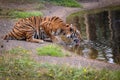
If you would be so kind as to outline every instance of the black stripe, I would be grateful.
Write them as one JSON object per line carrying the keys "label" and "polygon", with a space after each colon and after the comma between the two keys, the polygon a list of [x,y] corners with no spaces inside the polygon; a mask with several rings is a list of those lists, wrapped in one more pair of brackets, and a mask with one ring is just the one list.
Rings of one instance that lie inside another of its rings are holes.
{"label": "black stripe", "polygon": [[42,17],[39,17],[40,22],[39,23],[43,22],[42,21]]}
{"label": "black stripe", "polygon": [[28,26],[33,28],[34,30],[34,25],[33,27],[32,22],[30,23],[25,23],[25,22],[20,26],[24,26],[22,27],[27,28]]}
{"label": "black stripe", "polygon": [[36,17],[34,17],[34,23],[36,27]]}
{"label": "black stripe", "polygon": [[13,28],[13,32],[16,37],[20,37],[22,36],[18,34],[18,32],[17,34]]}
{"label": "black stripe", "polygon": [[25,31],[20,31],[18,32],[21,36],[25,34]]}
{"label": "black stripe", "polygon": [[11,38],[15,38],[16,40],[16,37],[13,32],[10,32],[10,36]]}
{"label": "black stripe", "polygon": [[27,35],[27,39],[33,38],[32,37],[33,35]]}
{"label": "black stripe", "polygon": [[25,24],[28,26],[34,29],[35,27],[30,24]]}
{"label": "black stripe", "polygon": [[53,17],[52,16],[51,21],[55,21],[53,20],[56,19],[56,17]]}
{"label": "black stripe", "polygon": [[50,26],[51,23],[45,22],[45,26],[46,28]]}
{"label": "black stripe", "polygon": [[35,24],[34,19],[34,15],[32,18],[31,16],[31,21],[33,25]]}
{"label": "black stripe", "polygon": [[28,18],[32,23],[32,17],[31,17],[29,18]]}
{"label": "black stripe", "polygon": [[44,21],[46,21],[47,17],[46,18],[45,16]]}
{"label": "black stripe", "polygon": [[16,27],[14,27],[15,29],[19,31],[20,34],[23,34],[23,32],[21,32],[21,30]]}
{"label": "black stripe", "polygon": [[59,22],[63,22],[61,19]]}

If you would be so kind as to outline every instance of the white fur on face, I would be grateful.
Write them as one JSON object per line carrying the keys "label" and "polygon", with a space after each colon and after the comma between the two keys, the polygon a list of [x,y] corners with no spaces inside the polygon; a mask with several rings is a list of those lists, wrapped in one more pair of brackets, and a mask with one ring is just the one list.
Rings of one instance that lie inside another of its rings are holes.
{"label": "white fur on face", "polygon": [[71,23],[70,27],[73,28],[73,25]]}
{"label": "white fur on face", "polygon": [[72,35],[68,34],[66,36],[67,38],[71,38],[69,37]]}
{"label": "white fur on face", "polygon": [[75,31],[79,34],[80,34],[80,31],[78,30]]}

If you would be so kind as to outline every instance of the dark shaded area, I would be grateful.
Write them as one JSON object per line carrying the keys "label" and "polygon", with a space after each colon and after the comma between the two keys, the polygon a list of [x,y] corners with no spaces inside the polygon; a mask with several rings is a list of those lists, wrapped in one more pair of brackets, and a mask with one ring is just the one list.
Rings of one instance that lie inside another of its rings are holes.
{"label": "dark shaded area", "polygon": [[[86,15],[85,17],[86,31],[87,38],[88,40],[92,40],[92,41],[96,40],[97,36],[96,35],[96,29],[95,20],[95,16],[93,15]],[[94,35],[93,36],[93,34],[94,34]]]}
{"label": "dark shaded area", "polygon": [[113,34],[112,41],[113,47],[112,45],[113,49],[114,55],[113,53],[115,61],[116,62],[120,64],[120,11],[113,11],[115,12],[111,12],[112,16],[112,22],[111,26],[112,24]]}
{"label": "dark shaded area", "polygon": [[76,1],[83,2],[99,2],[99,0],[78,0]]}

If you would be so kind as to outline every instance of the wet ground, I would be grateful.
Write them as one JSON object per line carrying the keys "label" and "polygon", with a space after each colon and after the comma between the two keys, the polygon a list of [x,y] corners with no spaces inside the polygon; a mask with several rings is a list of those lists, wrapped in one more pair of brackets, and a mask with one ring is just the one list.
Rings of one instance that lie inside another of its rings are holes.
{"label": "wet ground", "polygon": [[115,63],[112,51],[112,48],[108,46],[106,46],[96,42],[97,43],[89,41],[86,40],[83,44],[82,42],[80,46],[69,47],[68,50],[72,51],[79,55],[80,56],[84,57],[84,58],[97,60],[106,62],[114,64],[116,64],[116,61]]}

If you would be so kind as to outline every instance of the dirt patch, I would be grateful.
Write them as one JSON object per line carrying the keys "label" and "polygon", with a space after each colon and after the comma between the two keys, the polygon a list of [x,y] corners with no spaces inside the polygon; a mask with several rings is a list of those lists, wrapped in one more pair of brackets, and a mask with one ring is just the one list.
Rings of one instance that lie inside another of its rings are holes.
{"label": "dirt patch", "polygon": [[9,3],[0,3],[0,8],[15,9],[20,10],[35,10],[37,7],[38,3],[25,4],[21,4]]}
{"label": "dirt patch", "polygon": [[81,57],[75,56],[77,57],[61,57],[63,58],[58,57],[44,56],[34,56],[34,59],[40,63],[48,63],[53,64],[66,65],[79,68],[82,67],[84,67],[96,69],[100,70],[101,69],[116,70],[120,70],[120,66],[119,65],[106,63],[95,60],[88,59]]}
{"label": "dirt patch", "polygon": [[43,12],[44,16],[57,16],[61,18],[65,21],[66,21],[66,16],[70,15],[70,14],[81,10],[81,8],[72,8],[60,6],[50,6],[46,7],[44,10],[40,10]]}

